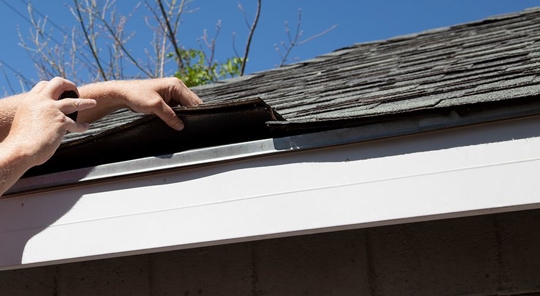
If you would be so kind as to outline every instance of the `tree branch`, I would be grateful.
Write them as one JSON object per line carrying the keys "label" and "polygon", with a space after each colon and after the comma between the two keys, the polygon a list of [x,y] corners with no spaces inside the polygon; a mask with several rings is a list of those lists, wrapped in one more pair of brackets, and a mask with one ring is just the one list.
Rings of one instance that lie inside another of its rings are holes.
{"label": "tree branch", "polygon": [[252,40],[254,32],[258,23],[261,9],[261,4],[262,0],[257,0],[257,9],[254,21],[250,29],[248,39],[247,39],[245,51],[244,56],[242,62],[242,68],[241,66],[240,76],[243,76],[245,72],[245,68],[247,61]]}
{"label": "tree branch", "polygon": [[91,41],[84,23],[84,20],[80,11],[80,8],[78,0],[74,0],[75,5],[77,14],[83,31],[84,36],[88,43],[91,50],[91,52],[94,58],[96,63],[97,63],[98,69],[101,75],[104,80],[107,80],[107,77],[105,73],[98,57],[98,55],[94,45]]}
{"label": "tree branch", "polygon": [[100,19],[109,33],[112,37],[115,42],[120,49],[127,57],[132,63],[132,64],[140,70],[146,75],[150,77],[154,76],[153,75],[141,66],[139,63],[130,53],[125,47],[122,41],[118,38],[117,34],[110,25],[107,21],[100,17]]}
{"label": "tree branch", "polygon": [[328,33],[334,29],[338,27],[337,26],[335,23],[334,25],[327,29],[306,39],[301,41],[297,43],[297,45],[301,45],[306,43],[312,40],[322,36]]}
{"label": "tree branch", "polygon": [[326,34],[337,27],[337,25],[334,25],[327,29],[304,40],[300,41],[299,40],[303,33],[301,29],[302,15],[300,8],[298,12],[298,17],[296,31],[294,34],[294,38],[292,38],[290,30],[287,22],[285,22],[285,29],[289,42],[288,47],[283,41],[281,44],[285,50],[285,54],[281,54],[277,45],[275,45],[277,51],[281,58],[280,62],[279,67],[283,66],[287,61],[288,57],[294,48],[301,45],[313,40]]}
{"label": "tree branch", "polygon": [[[157,0],[160,10],[165,22],[167,29],[167,35],[174,48],[177,58],[178,67],[181,69],[185,68],[184,67],[182,59],[181,54],[180,48],[178,46],[175,34],[176,32],[172,30],[171,24],[170,23],[170,19],[165,9],[161,0]],[[183,6],[186,0],[182,0],[181,4],[179,5]]]}

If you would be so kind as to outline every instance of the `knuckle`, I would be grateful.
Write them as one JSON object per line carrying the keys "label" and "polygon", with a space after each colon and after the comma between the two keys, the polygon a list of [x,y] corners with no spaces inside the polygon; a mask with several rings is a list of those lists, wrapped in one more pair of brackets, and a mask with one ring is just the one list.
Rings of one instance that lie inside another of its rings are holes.
{"label": "knuckle", "polygon": [[167,114],[170,118],[174,119],[178,117],[177,116],[175,112],[171,110],[170,112],[166,112],[169,114]]}
{"label": "knuckle", "polygon": [[149,102],[150,107],[154,109],[162,107],[162,101],[160,100],[153,100]]}
{"label": "knuckle", "polygon": [[177,78],[173,78],[175,79],[177,84],[178,84],[183,88],[187,88],[187,87],[183,81]]}
{"label": "knuckle", "polygon": [[37,91],[42,89],[46,87],[49,82],[47,81],[42,80],[35,84],[35,85],[32,89],[33,91]]}
{"label": "knuckle", "polygon": [[71,102],[72,106],[76,109],[80,107],[81,103],[79,100],[73,99],[75,100],[71,100]]}
{"label": "knuckle", "polygon": [[174,77],[167,77],[169,78],[164,78],[166,79],[165,82],[169,85],[173,87],[179,87],[183,88],[186,87],[183,81],[178,78]]}
{"label": "knuckle", "polygon": [[62,82],[66,80],[60,77],[57,76],[53,78],[49,81],[52,82]]}
{"label": "knuckle", "polygon": [[60,112],[55,116],[55,121],[61,126],[65,126],[68,122],[68,117],[64,114]]}

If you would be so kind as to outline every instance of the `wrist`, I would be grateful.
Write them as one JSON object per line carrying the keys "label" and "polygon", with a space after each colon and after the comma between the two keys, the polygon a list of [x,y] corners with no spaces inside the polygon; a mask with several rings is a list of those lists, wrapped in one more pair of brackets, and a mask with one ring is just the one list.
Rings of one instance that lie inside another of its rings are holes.
{"label": "wrist", "polygon": [[24,147],[20,147],[14,143],[7,140],[0,142],[0,151],[3,151],[0,155],[0,197],[29,169],[35,165],[35,156],[30,154]]}
{"label": "wrist", "polygon": [[123,85],[122,81],[106,81],[104,82],[94,83],[79,87],[79,96],[82,98],[94,99],[97,103],[96,107],[79,112],[79,115],[77,121],[82,122],[91,123],[117,110],[127,107],[125,94],[122,91]]}
{"label": "wrist", "polygon": [[26,149],[7,140],[0,142],[0,150],[2,153],[0,156],[0,196],[14,184],[25,172],[36,164],[32,161],[35,157],[25,150]]}
{"label": "wrist", "polygon": [[105,82],[100,82],[86,85],[79,88],[79,94],[81,98],[95,99],[100,107],[102,108],[118,110],[127,106],[126,102],[125,91],[123,91],[124,81],[103,81]]}
{"label": "wrist", "polygon": [[17,100],[21,99],[22,95],[19,95],[1,99],[0,100],[0,143],[7,136],[10,129],[15,114],[17,110]]}
{"label": "wrist", "polygon": [[30,168],[36,165],[35,161],[36,157],[35,153],[31,152],[28,148],[9,138],[9,135],[4,141],[0,143],[0,150],[5,157],[3,161],[24,169],[25,171]]}

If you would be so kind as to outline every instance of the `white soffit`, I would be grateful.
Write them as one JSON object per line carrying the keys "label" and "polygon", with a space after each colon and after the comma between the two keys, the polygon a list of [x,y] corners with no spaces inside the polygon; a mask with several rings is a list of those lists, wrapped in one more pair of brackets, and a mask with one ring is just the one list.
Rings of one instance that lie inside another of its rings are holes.
{"label": "white soffit", "polygon": [[[146,253],[268,238],[482,214],[538,208],[540,203],[540,116],[520,119],[331,147],[265,155],[237,160],[84,183],[78,185],[0,199],[0,270]],[[358,129],[349,129],[347,133],[362,132]]]}

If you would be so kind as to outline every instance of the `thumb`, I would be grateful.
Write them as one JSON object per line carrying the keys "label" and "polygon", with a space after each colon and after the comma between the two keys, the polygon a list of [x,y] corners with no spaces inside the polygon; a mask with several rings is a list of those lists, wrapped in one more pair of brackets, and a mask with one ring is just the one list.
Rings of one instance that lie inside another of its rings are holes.
{"label": "thumb", "polygon": [[80,123],[76,122],[71,119],[67,118],[70,120],[67,123],[67,131],[72,132],[78,133],[87,131],[89,127],[89,123]]}

